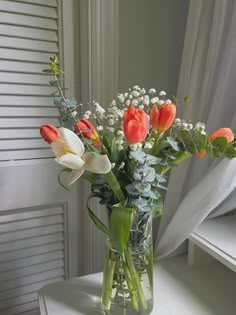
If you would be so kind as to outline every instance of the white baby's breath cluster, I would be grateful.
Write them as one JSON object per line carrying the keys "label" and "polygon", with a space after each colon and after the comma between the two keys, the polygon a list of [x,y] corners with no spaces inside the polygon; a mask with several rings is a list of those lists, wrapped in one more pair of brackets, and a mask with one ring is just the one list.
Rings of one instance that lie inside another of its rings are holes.
{"label": "white baby's breath cluster", "polygon": [[200,134],[206,135],[206,131],[205,130],[206,126],[205,124],[201,122],[197,122],[195,125],[195,126],[190,122],[191,123],[187,123],[185,120],[178,118],[176,118],[172,126],[172,128],[183,129],[184,129],[195,132],[197,131],[202,133]]}

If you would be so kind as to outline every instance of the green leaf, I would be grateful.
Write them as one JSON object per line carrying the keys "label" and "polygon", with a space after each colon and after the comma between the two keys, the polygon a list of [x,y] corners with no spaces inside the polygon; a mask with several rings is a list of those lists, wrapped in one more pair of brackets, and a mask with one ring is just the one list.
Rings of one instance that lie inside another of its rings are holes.
{"label": "green leaf", "polygon": [[196,145],[192,138],[192,136],[190,132],[186,129],[182,129],[181,131],[180,129],[180,135],[182,140],[185,145],[187,150],[191,153],[193,154],[197,154],[198,152],[197,146]]}
{"label": "green leaf", "polygon": [[97,193],[91,193],[88,198],[87,201],[87,207],[88,213],[91,219],[98,229],[109,236],[110,236],[110,234],[109,230],[99,218],[98,220],[98,218],[89,206],[89,201],[93,198],[97,197],[102,199],[103,196],[101,194]]}
{"label": "green leaf", "polygon": [[177,141],[176,141],[171,137],[167,137],[167,140],[168,142],[175,151],[180,151],[180,148]]}
{"label": "green leaf", "polygon": [[126,246],[129,237],[132,224],[133,218],[135,212],[135,208],[127,208],[125,207],[123,202],[113,206],[112,209],[110,220],[110,234],[112,245],[117,251],[121,256],[124,256],[124,250]]}
{"label": "green leaf", "polygon": [[69,168],[65,168],[61,170],[58,174],[57,178],[59,183],[65,190],[70,191],[68,187],[63,184],[61,179],[61,175],[66,172],[70,172],[73,171]]}
{"label": "green leaf", "polygon": [[163,199],[161,195],[159,198],[160,199],[155,200],[151,202],[151,207],[153,215],[153,217],[157,217],[161,215],[162,215],[163,209]]}
{"label": "green leaf", "polygon": [[196,133],[193,137],[193,140],[195,143],[197,147],[198,152],[199,152],[206,148],[207,142],[207,137],[208,139],[207,135],[201,134],[201,132]]}
{"label": "green leaf", "polygon": [[55,86],[61,85],[62,81],[59,79],[53,79],[55,80],[51,80],[49,81],[50,85]]}
{"label": "green leaf", "polygon": [[224,152],[224,156],[230,159],[236,158],[236,148],[231,145],[228,145]]}
{"label": "green leaf", "polygon": [[42,70],[42,72],[51,74],[55,73],[50,69],[46,69]]}
{"label": "green leaf", "polygon": [[186,96],[183,98],[183,100],[185,103],[189,103],[190,102],[190,98]]}
{"label": "green leaf", "polygon": [[223,152],[226,148],[228,144],[227,141],[228,140],[224,137],[219,137],[217,138],[212,142],[213,148],[217,151],[221,153],[223,153]]}
{"label": "green leaf", "polygon": [[111,156],[110,156],[112,164],[113,163],[117,163],[119,158],[119,152],[117,148],[116,139],[117,141],[116,137],[113,137],[111,143]]}

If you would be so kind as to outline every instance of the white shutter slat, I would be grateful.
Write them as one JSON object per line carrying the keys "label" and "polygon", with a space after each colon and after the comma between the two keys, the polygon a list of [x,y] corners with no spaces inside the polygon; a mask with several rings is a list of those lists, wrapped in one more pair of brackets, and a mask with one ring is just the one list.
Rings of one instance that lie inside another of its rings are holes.
{"label": "white shutter slat", "polygon": [[47,208],[36,210],[29,211],[21,210],[16,210],[18,211],[11,214],[1,214],[1,211],[0,214],[0,223],[8,222],[12,222],[21,220],[39,217],[51,216],[54,215],[63,214],[63,211],[61,207],[50,207],[52,208]]}
{"label": "white shutter slat", "polygon": [[39,107],[46,106],[53,106],[53,99],[52,97],[42,96],[35,97],[29,96],[19,96],[13,95],[10,97],[5,95],[1,95],[0,100],[0,105],[3,106],[24,106],[41,106]]}
{"label": "white shutter slat", "polygon": [[11,12],[13,12],[19,14],[36,16],[52,18],[57,18],[57,10],[54,8],[33,4],[28,4],[12,1],[0,1],[0,11]]}
{"label": "white shutter slat", "polygon": [[36,118],[33,120],[29,118],[15,119],[17,118],[0,118],[0,124],[1,128],[12,128],[10,127],[17,128],[24,128],[31,127],[38,128],[43,125],[46,124],[51,124],[57,126],[59,125],[59,119],[55,118]]}
{"label": "white shutter slat", "polygon": [[28,51],[21,50],[9,49],[4,48],[0,48],[0,58],[9,60],[12,59],[12,60],[25,61],[42,62],[46,62],[50,60],[51,54],[50,53],[38,52],[33,52],[33,50],[30,54]]}
{"label": "white shutter slat", "polygon": [[12,150],[10,149],[14,148],[14,150],[21,149],[29,149],[48,148],[48,146],[44,140],[40,139],[30,140],[26,139],[24,140],[0,140],[0,151],[3,150]]}
{"label": "white shutter slat", "polygon": [[5,243],[11,241],[33,237],[34,237],[36,233],[39,236],[51,234],[56,233],[63,232],[63,226],[60,224],[57,224],[48,226],[42,227],[38,227],[33,229],[29,229],[20,231],[17,231],[5,233],[2,235],[0,235],[0,244],[3,243]]}
{"label": "white shutter slat", "polygon": [[38,74],[42,72],[42,70],[48,68],[48,63],[38,63],[26,62],[12,61],[4,60],[0,60],[0,71],[5,71],[17,73],[21,72],[26,73],[38,73]]}
{"label": "white shutter slat", "polygon": [[7,36],[9,36],[21,38],[27,38],[35,40],[41,40],[53,42],[57,42],[58,40],[57,32],[55,31],[25,27],[11,25],[7,25],[1,24],[0,27],[0,35]]}
{"label": "white shutter slat", "polygon": [[31,16],[24,15],[6,12],[0,12],[0,19],[1,23],[12,25],[25,26],[29,27],[45,29],[52,30],[57,30],[58,28],[57,24],[57,20],[46,18]]}
{"label": "white shutter slat", "polygon": [[19,74],[7,72],[1,72],[0,75],[0,83],[10,83],[31,84],[37,84],[44,85],[48,86],[50,80],[52,80],[52,76],[41,74],[42,75],[32,74],[25,74],[21,73]]}
{"label": "white shutter slat", "polygon": [[15,250],[8,252],[2,252],[0,256],[0,262],[5,262],[7,261],[20,259],[25,257],[29,257],[58,250],[62,250],[64,247],[63,242],[59,242],[61,241],[52,243],[54,242],[48,244],[44,244],[40,246],[31,247],[24,249]]}
{"label": "white shutter slat", "polygon": [[25,248],[46,244],[63,241],[62,240],[64,239],[62,233],[57,233],[49,235],[36,237],[29,239],[20,240],[6,243],[2,244],[0,244],[0,253],[10,251],[12,251]]}
{"label": "white shutter slat", "polygon": [[36,96],[39,95],[43,95],[47,96],[55,92],[55,88],[48,86],[39,86],[29,85],[31,86],[26,85],[4,84],[0,84],[0,94],[11,95],[9,94],[18,95],[32,95]]}
{"label": "white shutter slat", "polygon": [[[0,263],[0,272],[13,270],[16,269],[28,266],[32,266],[41,263],[43,263],[54,260],[62,259],[64,258],[64,254],[62,250],[58,251],[55,251],[44,254],[38,255],[33,256],[15,260],[10,261],[2,263]],[[1,301],[1,296],[0,299]]]}
{"label": "white shutter slat", "polygon": [[11,130],[5,129],[0,130],[0,139],[17,139],[28,138],[26,139],[34,138],[38,138],[39,136],[39,129],[9,129]]}
{"label": "white shutter slat", "polygon": [[12,298],[4,301],[0,301],[0,310],[4,311],[4,309],[11,307],[16,306],[20,304],[24,304],[29,302],[36,301],[37,299],[37,292],[33,292],[33,293],[28,294]]}
{"label": "white shutter slat", "polygon": [[0,152],[0,160],[3,161],[21,160],[34,159],[46,158],[50,158],[54,157],[54,154],[53,154],[51,149],[44,149],[40,150],[27,150],[11,151]]}
{"label": "white shutter slat", "polygon": [[20,305],[6,309],[4,311],[4,315],[14,315],[19,314],[26,315],[28,310],[30,312],[27,314],[31,315],[31,311],[34,310],[38,309],[38,302],[36,301],[32,302],[31,302]]}
{"label": "white shutter slat", "polygon": [[[30,51],[34,51],[49,52],[50,54],[54,54],[58,53],[58,48],[57,43],[53,42],[28,39],[17,38],[2,36],[0,36],[0,47],[3,48],[7,48],[22,49]],[[42,69],[41,67],[40,72]]]}
{"label": "white shutter slat", "polygon": [[45,280],[50,278],[62,276],[64,275],[64,270],[63,268],[60,268],[48,271],[47,271],[32,275],[19,278],[13,280],[5,281],[1,285],[0,296],[1,294],[1,290],[7,290],[9,289],[18,287],[33,283]]}
{"label": "white shutter slat", "polygon": [[[58,117],[58,110],[56,107],[48,108],[38,107],[40,108],[34,107],[35,108],[27,107],[23,107],[19,108],[15,107],[0,107],[0,116],[3,117],[54,117],[54,118]],[[38,130],[38,135],[36,136],[39,136],[39,132]],[[0,139],[2,138],[0,134]],[[1,130],[0,132],[1,134]]]}
{"label": "white shutter slat", "polygon": [[56,269],[62,267],[64,267],[64,263],[63,259],[58,259],[60,260],[55,260],[43,263],[39,263],[36,265],[19,268],[18,269],[0,273],[0,287],[1,285],[1,281],[6,281],[16,279],[23,277],[50,270]]}
{"label": "white shutter slat", "polygon": [[39,282],[38,282],[24,286],[13,289],[2,291],[0,295],[0,300],[3,300],[17,296],[26,294],[32,292],[38,291],[40,289],[44,286],[48,284],[60,281],[64,280],[63,279],[63,277],[57,277],[53,278],[50,278],[50,279]]}
{"label": "white shutter slat", "polygon": [[30,228],[48,225],[61,223],[63,222],[63,218],[62,215],[57,215],[53,216],[39,218],[31,219],[19,221],[8,223],[4,223],[0,225],[0,234],[12,231],[24,230],[28,228]]}
{"label": "white shutter slat", "polygon": [[42,5],[56,7],[57,5],[57,1],[55,0],[14,0],[17,2],[29,3],[34,4],[40,4]]}

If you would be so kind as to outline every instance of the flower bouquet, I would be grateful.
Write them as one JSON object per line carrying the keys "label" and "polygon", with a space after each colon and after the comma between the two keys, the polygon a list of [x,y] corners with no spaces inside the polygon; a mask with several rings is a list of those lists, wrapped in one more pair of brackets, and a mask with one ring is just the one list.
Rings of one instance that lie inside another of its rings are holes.
{"label": "flower bouquet", "polygon": [[[82,105],[64,95],[60,76],[62,72],[58,67],[57,60],[54,56],[51,60],[50,68],[43,71],[53,74],[50,84],[57,88],[58,93],[54,98],[54,104],[58,107],[63,126],[58,129],[51,125],[43,125],[40,131],[42,136],[50,145],[56,157],[55,161],[63,166],[68,175],[66,184],[58,179],[64,187],[73,183],[81,177],[89,181],[91,185],[91,193],[88,197],[87,208],[90,217],[94,223],[108,237],[105,252],[103,286],[102,293],[102,306],[105,314],[150,314],[153,306],[153,258],[152,235],[152,218],[162,215],[163,208],[162,191],[166,188],[167,174],[170,169],[177,166],[182,161],[194,155],[200,158],[207,154],[211,157],[226,157],[230,159],[236,157],[236,152],[233,132],[228,128],[220,128],[208,136],[203,123],[188,123],[176,117],[176,109],[179,102],[176,98],[168,99],[164,90],[158,93],[152,88],[148,92],[143,88],[135,86],[127,92],[120,94],[105,108],[94,101],[90,109],[84,111]],[[90,207],[89,200],[94,197],[99,198],[101,204],[106,207],[109,218],[109,226],[104,224]]]}

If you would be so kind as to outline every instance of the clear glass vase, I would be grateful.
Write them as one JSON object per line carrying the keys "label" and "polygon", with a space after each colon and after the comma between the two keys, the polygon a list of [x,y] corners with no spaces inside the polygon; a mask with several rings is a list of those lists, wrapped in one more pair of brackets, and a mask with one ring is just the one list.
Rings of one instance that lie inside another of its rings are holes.
{"label": "clear glass vase", "polygon": [[135,218],[123,257],[112,248],[112,242],[108,238],[105,250],[102,296],[102,307],[105,315],[145,315],[150,314],[153,308],[153,253],[152,230],[152,217],[149,213],[139,214]]}

